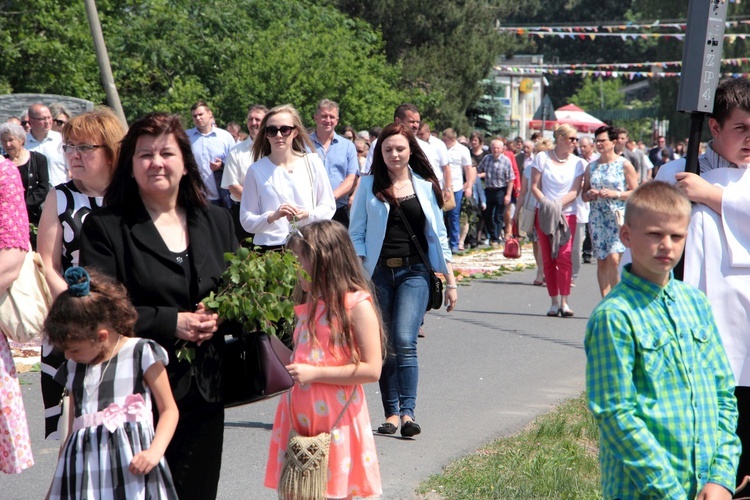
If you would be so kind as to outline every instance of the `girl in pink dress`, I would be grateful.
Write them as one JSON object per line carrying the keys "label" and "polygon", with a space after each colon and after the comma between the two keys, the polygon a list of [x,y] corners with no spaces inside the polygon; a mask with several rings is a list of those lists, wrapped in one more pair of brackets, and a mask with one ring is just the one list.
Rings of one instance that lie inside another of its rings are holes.
{"label": "girl in pink dress", "polygon": [[[288,370],[295,382],[290,398],[285,395],[280,398],[274,422],[264,485],[277,489],[291,425],[300,435],[311,436],[324,432],[331,432],[326,498],[374,497],[382,494],[380,473],[368,409],[362,384],[377,381],[381,371],[384,348],[384,334],[368,281],[345,228],[337,222],[321,221],[298,229],[293,226],[286,246],[298,257],[301,267],[298,286],[303,302],[295,307],[298,320],[294,334],[295,350]],[[332,427],[343,410],[343,415],[337,425]]]}
{"label": "girl in pink dress", "polygon": [[[0,471],[10,474],[18,473],[34,464],[31,449],[27,420],[16,370],[7,338],[0,331]],[[13,283],[29,249],[29,226],[22,182],[18,169],[11,161],[2,159],[0,166],[0,295]]]}

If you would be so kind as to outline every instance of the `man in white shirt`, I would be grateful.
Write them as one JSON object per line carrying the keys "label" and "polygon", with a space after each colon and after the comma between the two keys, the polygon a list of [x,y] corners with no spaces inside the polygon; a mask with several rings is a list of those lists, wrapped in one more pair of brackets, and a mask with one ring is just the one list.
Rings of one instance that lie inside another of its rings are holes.
{"label": "man in white shirt", "polygon": [[457,133],[451,128],[444,130],[442,136],[449,155],[452,183],[451,187],[456,203],[456,207],[446,213],[447,227],[449,242],[452,253],[459,252],[460,226],[460,215],[463,196],[471,197],[476,175],[476,169],[472,162],[469,149],[457,142]]}
{"label": "man in white shirt", "polygon": [[232,147],[225,161],[221,184],[221,188],[229,190],[231,202],[231,211],[234,217],[235,229],[238,239],[242,243],[252,234],[245,232],[239,221],[239,208],[242,196],[244,181],[249,166],[253,163],[252,146],[260,127],[260,123],[268,111],[268,107],[258,104],[250,106],[247,113],[246,122],[248,130],[248,138]]}
{"label": "man in white shirt", "polygon": [[66,183],[70,179],[62,149],[62,135],[52,130],[53,118],[47,106],[41,103],[34,103],[28,109],[28,119],[31,127],[26,139],[25,148],[42,154],[47,158],[50,184],[52,187]]}
{"label": "man in white shirt", "polygon": [[191,108],[191,114],[195,127],[186,131],[191,143],[191,147],[205,184],[207,198],[213,205],[230,207],[229,194],[226,190],[220,190],[221,179],[224,162],[235,143],[231,135],[226,131],[215,126],[212,112],[205,101],[198,101]]}
{"label": "man in white shirt", "polygon": [[[437,154],[438,158],[438,164],[441,166],[450,165],[451,162],[449,153],[445,143],[436,136],[432,134],[429,124],[426,122],[421,122],[420,126],[417,133],[417,137],[423,141],[426,142],[432,146]],[[444,184],[442,185],[444,189],[449,187]],[[439,174],[437,179],[441,180],[441,176]]]}

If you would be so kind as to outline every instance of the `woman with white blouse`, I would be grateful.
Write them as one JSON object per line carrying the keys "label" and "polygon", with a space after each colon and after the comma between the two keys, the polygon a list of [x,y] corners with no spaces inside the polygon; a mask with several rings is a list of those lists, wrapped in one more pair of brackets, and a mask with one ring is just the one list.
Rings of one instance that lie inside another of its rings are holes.
{"label": "woman with white blouse", "polygon": [[253,146],[253,154],[256,160],[249,168],[244,183],[240,209],[240,221],[245,231],[255,234],[253,243],[264,251],[279,249],[283,246],[293,224],[302,226],[318,220],[331,219],[335,211],[335,202],[332,189],[324,166],[317,154],[307,152],[314,149],[296,109],[290,105],[281,105],[270,110],[262,120],[258,134]]}
{"label": "woman with white blouse", "polygon": [[[568,303],[572,277],[571,249],[576,225],[576,206],[575,201],[581,189],[585,165],[585,161],[574,154],[578,141],[578,135],[576,129],[564,123],[554,131],[555,147],[548,151],[538,153],[532,162],[531,185],[531,192],[539,204],[536,220],[536,229],[543,260],[544,274],[551,305],[546,315],[570,317],[574,314]],[[568,239],[563,242],[562,237],[565,232],[560,226],[562,216],[569,227]],[[557,218],[549,214],[558,214]]]}

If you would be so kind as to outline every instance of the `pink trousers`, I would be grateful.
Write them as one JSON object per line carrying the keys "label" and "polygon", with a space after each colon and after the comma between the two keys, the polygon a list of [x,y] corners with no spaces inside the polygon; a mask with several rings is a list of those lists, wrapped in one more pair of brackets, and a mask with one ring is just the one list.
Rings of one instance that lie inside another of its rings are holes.
{"label": "pink trousers", "polygon": [[572,278],[572,262],[571,257],[572,251],[573,238],[576,228],[576,214],[564,215],[567,221],[570,229],[571,237],[565,244],[561,245],[556,259],[552,259],[550,237],[541,231],[537,213],[536,222],[535,221],[539,245],[542,253],[544,274],[549,297],[556,297],[559,295],[566,296],[570,295],[571,282]]}

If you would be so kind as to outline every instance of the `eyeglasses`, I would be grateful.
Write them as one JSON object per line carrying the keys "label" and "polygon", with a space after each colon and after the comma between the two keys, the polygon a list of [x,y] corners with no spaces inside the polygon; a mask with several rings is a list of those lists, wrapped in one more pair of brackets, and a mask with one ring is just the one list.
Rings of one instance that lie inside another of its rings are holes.
{"label": "eyeglasses", "polygon": [[54,123],[58,126],[64,126],[67,122],[67,121],[56,119],[54,119],[53,122]]}
{"label": "eyeglasses", "polygon": [[83,155],[89,154],[95,149],[105,147],[102,145],[95,145],[83,144],[77,145],[67,144],[63,144],[62,147],[63,152],[67,154],[72,154],[77,152]]}
{"label": "eyeglasses", "polygon": [[41,121],[41,122],[48,121],[52,121],[52,117],[51,116],[47,116],[45,117],[40,117],[42,118],[36,117],[30,117],[29,116],[30,120]]}
{"label": "eyeglasses", "polygon": [[596,138],[595,143],[600,144],[607,142],[609,142],[609,139],[597,139]]}
{"label": "eyeglasses", "polygon": [[265,133],[266,137],[271,138],[276,137],[279,131],[283,137],[288,137],[291,133],[297,127],[293,126],[283,126],[279,127],[273,126],[266,126]]}
{"label": "eyeglasses", "polygon": [[568,137],[569,141],[573,143],[577,143],[579,140],[579,138],[577,137]]}

